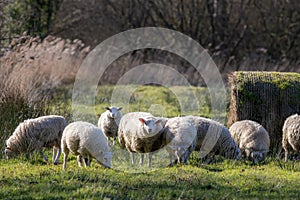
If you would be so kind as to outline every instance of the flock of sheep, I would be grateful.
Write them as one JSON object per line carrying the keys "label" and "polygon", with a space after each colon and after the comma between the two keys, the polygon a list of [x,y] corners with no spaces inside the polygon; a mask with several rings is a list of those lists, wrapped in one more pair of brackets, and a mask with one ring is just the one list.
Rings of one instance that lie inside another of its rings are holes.
{"label": "flock of sheep", "polygon": [[[156,117],[149,113],[143,112],[134,112],[128,113],[123,116],[119,107],[107,107],[105,112],[101,114],[98,123],[98,127],[90,123],[79,121],[68,124],[64,117],[60,116],[52,115],[26,120],[18,126],[6,142],[5,154],[8,159],[24,153],[28,155],[35,150],[39,151],[46,162],[48,159],[43,152],[43,147],[53,147],[53,163],[58,164],[61,151],[64,155],[63,166],[65,170],[69,152],[77,156],[78,166],[89,166],[93,158],[100,164],[105,167],[110,168],[113,154],[109,148],[113,145],[118,145],[123,149],[128,150],[131,154],[132,164],[135,164],[135,153],[140,153],[140,165],[144,164],[144,154],[149,154],[148,159],[148,166],[151,167],[152,155],[158,150],[165,147],[170,156],[170,165],[177,163],[183,163],[187,164],[191,153],[194,151],[199,151],[206,162],[211,162],[215,155],[220,155],[230,159],[248,159],[255,163],[263,161],[268,153],[270,144],[269,134],[261,125],[256,122],[248,120],[239,121],[235,123],[228,129],[221,124],[211,119],[195,116],[189,116],[169,118]],[[285,161],[289,159],[292,152],[300,153],[300,115],[294,114],[286,119],[283,128],[283,134],[282,145],[285,151]],[[118,144],[115,143],[118,137]]]}

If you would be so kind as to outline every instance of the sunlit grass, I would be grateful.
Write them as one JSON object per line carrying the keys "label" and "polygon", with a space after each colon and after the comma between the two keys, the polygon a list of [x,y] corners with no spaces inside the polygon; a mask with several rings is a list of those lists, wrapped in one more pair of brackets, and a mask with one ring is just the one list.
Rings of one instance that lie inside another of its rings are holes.
{"label": "sunlit grass", "polygon": [[[260,165],[252,165],[246,162],[225,160],[220,159],[217,163],[208,165],[202,164],[196,166],[192,164],[187,166],[181,165],[170,167],[163,167],[148,172],[130,173],[114,169],[105,169],[95,162],[92,162],[91,166],[87,168],[78,168],[75,157],[71,156],[68,162],[67,170],[63,172],[61,164],[57,166],[50,164],[46,164],[37,157],[32,161],[25,160],[21,158],[7,161],[2,159],[0,163],[1,181],[0,194],[1,198],[9,199],[52,198],[77,198],[100,199],[104,198],[113,199],[177,199],[181,196],[181,199],[197,199],[210,198],[214,199],[251,198],[267,199],[288,198],[292,198],[296,199],[300,197],[300,193],[298,188],[300,183],[300,164],[293,162],[294,164],[290,162],[283,164],[287,167],[282,168],[275,159],[267,159],[265,163]],[[291,168],[286,166],[294,166]]]}
{"label": "sunlit grass", "polygon": [[105,111],[104,107],[112,105],[123,107],[123,111],[124,113],[137,111],[150,112],[157,116],[172,117],[182,115],[197,115],[206,117],[210,117],[210,96],[206,88],[202,87],[192,87],[175,86],[167,88],[166,87],[152,86],[120,85],[122,86],[98,86],[98,94],[95,101],[95,110],[97,114]]}

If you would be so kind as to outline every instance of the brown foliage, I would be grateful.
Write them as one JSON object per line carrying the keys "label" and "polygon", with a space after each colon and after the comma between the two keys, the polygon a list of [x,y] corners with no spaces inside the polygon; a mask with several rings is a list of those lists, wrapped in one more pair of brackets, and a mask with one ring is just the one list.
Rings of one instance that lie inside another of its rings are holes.
{"label": "brown foliage", "polygon": [[0,91],[1,89],[0,104],[9,101],[20,101],[30,107],[35,107],[43,104],[47,99],[51,99],[54,90],[63,83],[66,83],[74,80],[75,75],[84,57],[88,53],[89,49],[85,48],[82,42],[78,40],[71,41],[49,36],[42,42],[39,37],[31,38],[24,33],[22,37],[13,40],[10,46],[11,50],[6,52],[4,56],[0,58],[0,68],[1,72],[0,77]]}

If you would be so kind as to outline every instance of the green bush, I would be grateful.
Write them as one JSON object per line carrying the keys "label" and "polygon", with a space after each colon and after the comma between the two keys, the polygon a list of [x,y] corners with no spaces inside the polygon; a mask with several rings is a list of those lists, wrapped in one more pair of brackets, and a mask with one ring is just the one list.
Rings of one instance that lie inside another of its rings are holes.
{"label": "green bush", "polygon": [[2,37],[7,38],[12,38],[20,35],[24,32],[28,32],[26,33],[33,36],[46,36],[50,31],[55,18],[55,14],[57,11],[61,3],[61,0],[17,0],[12,3],[7,5],[4,10],[5,17],[3,26],[2,30]]}

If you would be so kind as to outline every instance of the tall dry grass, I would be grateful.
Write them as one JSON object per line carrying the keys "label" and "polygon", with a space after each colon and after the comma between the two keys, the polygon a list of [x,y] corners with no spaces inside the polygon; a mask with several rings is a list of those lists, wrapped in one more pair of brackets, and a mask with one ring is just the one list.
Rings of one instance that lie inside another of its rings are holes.
{"label": "tall dry grass", "polygon": [[33,69],[29,66],[12,66],[9,68],[4,68],[2,64],[0,67],[1,72],[0,77],[0,89],[1,93],[0,100],[0,146],[3,150],[5,143],[5,141],[17,126],[19,123],[28,118],[34,118],[40,116],[49,114],[49,110],[48,103],[52,98],[55,91],[59,86],[61,82],[60,77],[54,77],[41,67],[33,68]]}
{"label": "tall dry grass", "polygon": [[4,149],[5,141],[12,133],[19,123],[29,118],[33,118],[44,115],[67,113],[59,108],[53,108],[53,100],[57,100],[57,92],[63,84],[70,84],[75,77],[77,70],[81,63],[87,52],[83,47],[84,45],[79,42],[75,42],[64,40],[50,36],[42,41],[38,38],[32,38],[25,35],[12,42],[10,51],[0,58],[0,145],[0,149]]}

